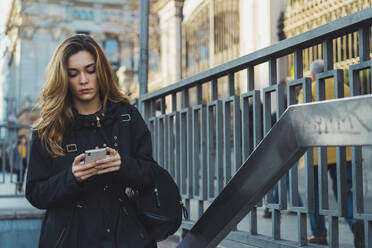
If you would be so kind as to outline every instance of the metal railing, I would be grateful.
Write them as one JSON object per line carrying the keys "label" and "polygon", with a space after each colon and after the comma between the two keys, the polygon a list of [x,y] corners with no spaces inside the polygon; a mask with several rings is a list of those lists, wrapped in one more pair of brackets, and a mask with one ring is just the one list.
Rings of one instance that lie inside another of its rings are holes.
{"label": "metal railing", "polygon": [[[370,59],[372,11],[372,7],[361,11],[239,58],[187,78],[160,90],[142,95],[139,100],[139,105],[143,107],[143,114],[152,132],[154,158],[172,174],[180,188],[181,194],[187,208],[197,213],[183,222],[184,229],[190,229],[203,214],[205,209],[219,194],[239,168],[261,141],[264,136],[268,134],[272,124],[272,112],[275,112],[277,121],[284,111],[284,100],[289,105],[296,104],[296,88],[303,88],[304,102],[311,102],[311,79],[303,77],[303,51],[307,48],[318,44],[322,45],[325,71],[317,77],[317,99],[323,100],[325,92],[324,84],[326,80],[333,78],[336,98],[343,98],[344,79],[342,70],[334,68],[332,40],[347,34],[357,32],[359,63],[349,67],[349,77],[350,95],[355,96],[372,92],[361,92],[360,71],[371,70],[372,66]],[[267,238],[262,242],[258,239],[257,216],[257,209],[262,203],[251,207],[249,214],[249,232],[242,232],[235,226],[232,232],[238,235],[229,235],[229,239],[245,242],[256,240],[255,246],[282,246],[305,245],[307,241],[306,216],[314,211],[314,184],[312,148],[305,155],[304,182],[298,179],[298,171],[296,166],[290,170],[290,189],[291,197],[287,206],[286,187],[286,180],[281,180],[278,185],[279,203],[274,202],[271,192],[265,198],[265,204],[273,210],[272,236]],[[337,219],[344,214],[345,204],[344,187],[338,182],[339,202],[332,210],[328,205],[327,176],[326,169],[322,169],[319,175],[319,193],[327,192],[320,197],[320,215],[327,215],[330,223],[329,240],[332,246],[337,247],[339,234]],[[363,182],[355,179],[360,177],[359,167],[362,163],[362,151],[360,147],[353,147],[353,193],[354,217],[365,222],[367,237],[371,236],[371,218],[363,204],[365,198],[363,192]],[[297,241],[284,243],[281,239],[281,210],[287,209],[296,212],[299,224]],[[287,97],[285,100],[283,85],[279,84],[277,75],[279,59],[290,55],[294,55],[294,81],[287,83]],[[256,66],[268,63],[269,79],[269,86],[261,90],[257,88],[254,75]],[[240,95],[235,95],[235,73],[246,72],[247,92]],[[228,77],[228,97],[218,97],[221,87],[218,83],[221,77]],[[298,186],[300,182],[304,188],[304,206],[298,205]],[[340,147],[338,151],[337,164],[345,164],[344,149]],[[320,147],[321,161],[318,167],[326,168],[325,149]],[[203,98],[206,88],[210,96],[209,101]],[[270,186],[274,185],[278,178],[272,177]],[[289,167],[277,174],[283,175]],[[307,126],[306,120],[300,122]],[[272,96],[276,97],[272,104]]]}
{"label": "metal railing", "polygon": [[[306,151],[308,147],[325,146],[344,146],[339,148],[339,154],[343,148],[345,154],[345,146],[355,146],[372,145],[372,95],[368,95],[300,105],[296,106],[290,106],[280,119],[269,132],[229,182],[186,236],[179,247],[207,248],[217,246],[238,223],[247,214],[293,165]],[[338,182],[338,192],[346,197],[346,188],[340,185],[346,185],[346,165],[338,162],[337,169],[340,173],[340,178]],[[363,180],[362,175],[363,168],[360,163],[354,161],[354,182],[359,182]],[[336,216],[329,221],[338,223],[337,216],[347,216],[346,204],[339,204],[339,208],[335,212]],[[359,215],[363,205],[358,206],[360,194],[355,195],[357,206],[355,214]],[[335,243],[331,243],[331,247],[339,245],[335,239]],[[302,215],[303,220],[306,224],[306,215]],[[372,217],[370,213],[363,217]],[[307,240],[304,235],[301,240]],[[369,228],[366,224],[368,234]],[[366,247],[370,247],[367,242]]]}

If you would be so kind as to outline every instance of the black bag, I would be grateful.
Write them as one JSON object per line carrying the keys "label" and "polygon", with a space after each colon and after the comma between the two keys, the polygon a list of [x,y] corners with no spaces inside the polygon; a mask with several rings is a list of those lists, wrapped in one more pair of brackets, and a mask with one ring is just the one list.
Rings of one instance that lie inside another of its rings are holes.
{"label": "black bag", "polygon": [[168,171],[159,166],[156,166],[154,179],[154,183],[152,186],[140,191],[136,191],[134,195],[135,202],[137,207],[137,211],[141,222],[145,227],[148,233],[153,240],[160,241],[165,239],[177,231],[182,221],[182,213],[184,213],[185,218],[188,218],[188,213],[181,200],[178,188]]}
{"label": "black bag", "polygon": [[[149,235],[153,240],[160,241],[165,239],[177,231],[182,221],[182,212],[187,220],[188,216],[188,213],[182,202],[178,187],[171,176],[168,171],[159,166],[154,166],[154,178],[153,185],[140,190],[133,191],[131,188],[127,188],[125,192],[134,202],[136,206],[139,219],[146,229]],[[131,118],[130,114],[124,111],[120,115],[121,123],[130,123]]]}

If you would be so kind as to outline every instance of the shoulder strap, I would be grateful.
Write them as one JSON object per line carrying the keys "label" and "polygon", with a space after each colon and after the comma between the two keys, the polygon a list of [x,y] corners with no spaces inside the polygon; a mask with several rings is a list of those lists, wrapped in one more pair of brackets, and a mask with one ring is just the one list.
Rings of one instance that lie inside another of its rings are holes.
{"label": "shoulder strap", "polygon": [[[123,124],[127,124],[131,130],[132,125],[131,124],[132,120],[132,116],[129,108],[120,107],[119,115],[118,113],[114,118],[115,122],[116,120],[120,123],[113,125],[113,135],[119,137],[120,137],[120,129],[125,127],[124,126]],[[132,133],[130,129],[130,136],[132,139]],[[112,147],[112,144],[108,143],[108,144]]]}

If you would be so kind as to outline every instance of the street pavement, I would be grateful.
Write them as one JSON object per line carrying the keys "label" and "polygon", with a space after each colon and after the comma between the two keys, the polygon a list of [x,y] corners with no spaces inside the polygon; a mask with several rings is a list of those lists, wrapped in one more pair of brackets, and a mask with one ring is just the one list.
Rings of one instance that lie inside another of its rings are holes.
{"label": "street pavement", "polygon": [[[10,183],[10,175],[5,175],[5,183],[3,183],[3,177],[0,173],[0,215],[5,213],[9,213],[9,210],[16,211],[26,211],[27,209],[33,212],[38,211],[32,207],[24,197],[9,197],[5,198],[1,196],[8,195],[13,195],[15,192],[15,185]],[[284,211],[281,217],[281,235],[282,239],[296,241],[297,239],[297,215]],[[341,248],[349,248],[353,247],[353,236],[348,226],[342,217],[339,220],[339,238]],[[271,219],[267,219],[263,218],[263,208],[258,208],[258,234],[271,237],[272,233],[272,225]],[[171,236],[169,239],[158,243],[159,248],[172,248],[177,246],[178,238],[177,236]],[[249,218],[247,217],[242,220],[238,226],[238,229],[244,231],[249,231]],[[190,217],[195,220],[197,215],[196,211],[191,211]],[[191,201],[191,209],[197,209],[197,202]],[[307,228],[309,235],[310,233],[309,220]],[[223,247],[229,247],[228,245]]]}

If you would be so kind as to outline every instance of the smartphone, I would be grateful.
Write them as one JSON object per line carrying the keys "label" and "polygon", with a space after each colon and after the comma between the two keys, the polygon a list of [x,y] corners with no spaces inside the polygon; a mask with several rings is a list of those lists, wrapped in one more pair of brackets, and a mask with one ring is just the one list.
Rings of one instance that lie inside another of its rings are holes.
{"label": "smartphone", "polygon": [[87,163],[94,162],[98,160],[106,157],[107,153],[106,149],[104,148],[101,148],[99,149],[86,150],[85,153],[85,163]]}

